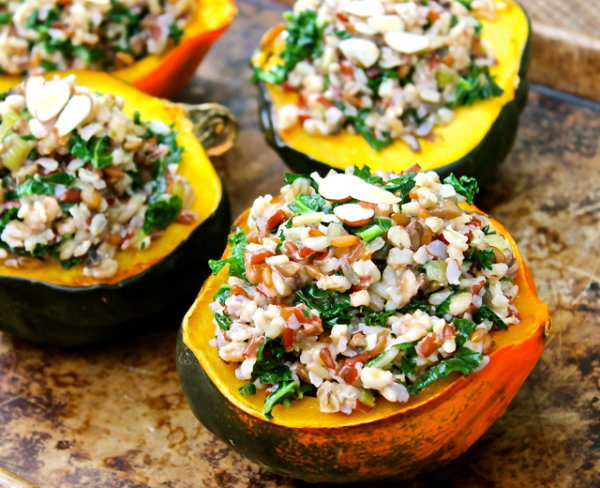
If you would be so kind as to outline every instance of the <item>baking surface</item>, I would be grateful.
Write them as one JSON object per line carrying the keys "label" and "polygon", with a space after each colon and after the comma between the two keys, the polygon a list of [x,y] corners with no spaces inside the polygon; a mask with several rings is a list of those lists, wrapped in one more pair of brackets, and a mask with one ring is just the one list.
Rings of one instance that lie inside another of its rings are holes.
{"label": "baking surface", "polygon": [[[540,362],[505,414],[471,449],[443,470],[401,486],[411,488],[441,487],[600,487],[600,317],[600,232],[598,213],[600,209],[600,112],[533,92],[521,121],[521,129],[512,154],[478,203],[504,224],[516,239],[534,275],[541,298],[550,304],[554,328]],[[0,465],[42,488],[132,488],[163,487],[180,488],[307,487],[311,485],[275,476],[242,458],[208,433],[191,415],[177,381],[174,346],[180,316],[149,325],[147,334],[105,347],[74,351],[41,346],[0,334]],[[210,100],[226,104],[237,114],[242,129],[235,149],[214,161],[229,191],[234,214],[240,213],[260,194],[278,191],[285,168],[274,152],[267,148],[258,128],[255,88],[249,83],[248,57],[265,29],[279,20],[280,13],[266,4],[240,3],[240,16],[207,57],[198,75],[179,98],[191,104]]]}

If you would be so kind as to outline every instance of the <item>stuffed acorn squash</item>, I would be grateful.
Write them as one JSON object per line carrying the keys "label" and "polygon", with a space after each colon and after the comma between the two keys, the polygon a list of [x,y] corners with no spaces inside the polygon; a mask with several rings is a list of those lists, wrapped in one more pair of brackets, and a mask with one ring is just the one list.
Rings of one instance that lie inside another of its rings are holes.
{"label": "stuffed acorn squash", "polygon": [[324,176],[330,168],[343,169],[357,161],[377,170],[402,171],[416,164],[425,170],[435,170],[444,177],[451,173],[474,176],[481,182],[505,159],[514,141],[521,112],[526,104],[528,86],[526,78],[530,54],[530,27],[526,14],[516,2],[470,1],[465,0],[381,3],[377,0],[345,0],[333,3],[299,0],[285,25],[275,27],[265,35],[252,61],[259,86],[259,106],[260,122],[267,141],[292,170],[301,173],[317,171]]}
{"label": "stuffed acorn squash", "polygon": [[34,75],[15,86],[4,86],[0,105],[2,142],[0,157],[0,330],[32,340],[69,345],[79,345],[105,340],[131,330],[141,322],[195,294],[208,270],[205,258],[219,254],[229,229],[229,202],[220,181],[194,132],[201,136],[202,127],[194,127],[188,108],[155,98],[105,73],[79,71],[70,74]]}
{"label": "stuffed acorn squash", "polygon": [[36,72],[76,69],[107,71],[154,96],[170,98],[180,91],[190,78],[210,46],[233,20],[236,10],[232,0],[177,0],[166,2],[139,0],[124,2],[104,0],[76,0],[58,3],[54,0],[11,0],[0,5],[1,32],[7,39],[0,49],[0,67],[5,77],[14,76],[16,85],[19,76]]}
{"label": "stuffed acorn squash", "polygon": [[317,175],[287,175],[280,197],[262,196],[239,218],[222,261],[211,262],[213,273],[185,318],[178,342],[177,363],[181,384],[194,414],[215,435],[248,458],[277,473],[314,482],[344,482],[409,477],[451,461],[472,445],[503,413],[541,354],[551,326],[547,306],[537,298],[533,280],[512,239],[502,226],[469,204],[478,185],[470,178],[449,176],[442,184],[435,172],[397,174],[351,169],[345,174],[332,174],[323,179]]}

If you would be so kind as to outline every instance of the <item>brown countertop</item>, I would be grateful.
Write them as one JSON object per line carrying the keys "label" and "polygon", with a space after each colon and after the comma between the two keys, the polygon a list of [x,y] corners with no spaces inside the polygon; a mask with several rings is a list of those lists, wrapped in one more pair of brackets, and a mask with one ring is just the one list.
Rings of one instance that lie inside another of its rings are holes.
{"label": "brown countertop", "polygon": [[[600,111],[534,92],[521,119],[522,126],[514,150],[491,185],[486,186],[478,204],[505,224],[515,237],[535,277],[541,298],[550,304],[555,328],[541,360],[503,417],[472,448],[445,469],[403,486],[414,488],[439,487],[600,487],[600,339],[599,328],[600,264],[600,229],[597,218],[600,211]],[[43,488],[93,487],[97,488],[300,487],[306,484],[272,475],[230,450],[202,427],[190,413],[176,377],[174,345],[180,316],[159,324],[150,324],[148,333],[109,346],[74,351],[36,345],[0,333],[0,465]],[[235,149],[214,161],[230,193],[234,215],[242,211],[260,194],[277,191],[285,168],[274,152],[268,149],[258,129],[255,89],[249,82],[248,57],[265,29],[279,20],[279,12],[269,4],[241,2],[239,17],[211,52],[196,77],[179,98],[187,102],[215,101],[229,105],[239,118],[241,133]]]}

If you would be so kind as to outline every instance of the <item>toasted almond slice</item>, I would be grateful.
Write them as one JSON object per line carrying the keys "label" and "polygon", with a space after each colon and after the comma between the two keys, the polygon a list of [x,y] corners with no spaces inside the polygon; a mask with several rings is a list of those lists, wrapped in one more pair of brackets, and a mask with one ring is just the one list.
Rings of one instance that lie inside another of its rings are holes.
{"label": "toasted almond slice", "polygon": [[80,94],[82,95],[76,95],[71,98],[64,109],[61,113],[55,126],[55,128],[58,132],[58,137],[65,136],[78,126],[81,122],[85,120],[89,114],[91,109],[91,99],[86,95]]}
{"label": "toasted almond slice", "polygon": [[369,36],[373,36],[377,34],[378,32],[375,28],[371,27],[368,23],[362,22],[357,22],[354,27],[355,27],[356,31],[364,35]]}
{"label": "toasted almond slice", "polygon": [[375,43],[365,39],[355,38],[351,38],[342,41],[338,47],[346,57],[356,59],[361,63],[364,68],[368,68],[374,65],[379,57],[380,53],[379,49]]}
{"label": "toasted almond slice", "polygon": [[384,35],[384,39],[387,45],[396,51],[405,54],[413,54],[424,50],[429,47],[429,40],[426,36],[404,32],[390,32]]}
{"label": "toasted almond slice", "polygon": [[404,30],[404,24],[402,20],[399,16],[395,15],[376,15],[368,18],[367,22],[370,27],[381,33],[398,32]]}
{"label": "toasted almond slice", "polygon": [[32,117],[36,117],[37,113],[36,112],[37,101],[42,93],[44,87],[45,81],[43,77],[39,75],[33,75],[29,77],[26,83],[26,105],[29,112]]}
{"label": "toasted almond slice", "polygon": [[71,92],[69,84],[64,81],[59,79],[50,81],[45,84],[36,104],[36,118],[42,122],[45,122],[58,115],[68,102]]}
{"label": "toasted almond slice", "polygon": [[356,176],[345,174],[335,174],[323,179],[319,184],[319,193],[326,199],[332,201],[344,201],[353,198],[369,203],[389,205],[400,202],[400,198],[396,197],[394,194],[374,185],[368,183]]}
{"label": "toasted almond slice", "polygon": [[361,17],[369,17],[375,15],[381,15],[385,13],[385,10],[381,2],[377,0],[359,0],[357,1],[352,1],[344,5],[343,10],[349,14]]}
{"label": "toasted almond slice", "polygon": [[338,206],[334,210],[334,214],[343,222],[351,226],[361,226],[366,224],[371,221],[375,213],[373,209],[367,208],[369,209],[364,208],[357,204],[347,204]]}

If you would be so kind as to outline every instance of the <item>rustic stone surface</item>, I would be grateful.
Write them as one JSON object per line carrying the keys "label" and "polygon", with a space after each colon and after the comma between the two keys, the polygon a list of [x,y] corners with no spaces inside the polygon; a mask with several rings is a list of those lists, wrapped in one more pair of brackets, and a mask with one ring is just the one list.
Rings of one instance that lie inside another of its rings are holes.
{"label": "rustic stone surface", "polygon": [[[550,304],[555,328],[540,361],[506,413],[471,449],[441,472],[435,472],[402,487],[425,488],[441,486],[478,488],[517,487],[595,487],[600,485],[600,344],[599,327],[600,263],[598,219],[600,192],[599,164],[600,112],[533,93],[522,119],[522,127],[514,150],[478,204],[499,219],[513,233],[536,279],[541,298]],[[146,334],[108,346],[75,351],[37,345],[0,334],[0,465],[44,488],[92,487],[97,488],[213,487],[240,488],[304,487],[308,485],[269,474],[230,450],[205,430],[191,415],[179,386],[175,369],[174,344],[180,316],[156,325]],[[234,215],[242,211],[257,195],[277,191],[286,168],[265,144],[258,128],[254,87],[249,84],[248,56],[264,30],[278,20],[279,13],[263,6],[241,3],[239,18],[215,47],[181,99],[191,103],[210,100],[228,104],[238,116],[242,127],[238,144],[230,153],[214,161],[232,197]]]}

